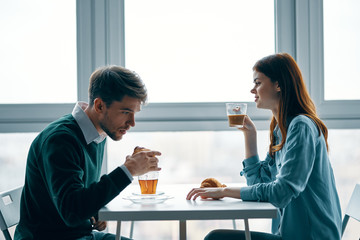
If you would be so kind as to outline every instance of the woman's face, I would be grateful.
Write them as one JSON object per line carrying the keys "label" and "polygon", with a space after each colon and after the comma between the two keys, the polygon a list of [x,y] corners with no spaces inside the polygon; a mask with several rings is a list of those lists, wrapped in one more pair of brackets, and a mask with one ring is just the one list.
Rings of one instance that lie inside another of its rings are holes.
{"label": "woman's face", "polygon": [[260,72],[254,70],[253,74],[254,88],[250,90],[255,96],[255,100],[257,108],[268,109],[273,111],[273,113],[277,113],[278,111],[280,87],[278,86],[278,82],[273,83],[266,75]]}

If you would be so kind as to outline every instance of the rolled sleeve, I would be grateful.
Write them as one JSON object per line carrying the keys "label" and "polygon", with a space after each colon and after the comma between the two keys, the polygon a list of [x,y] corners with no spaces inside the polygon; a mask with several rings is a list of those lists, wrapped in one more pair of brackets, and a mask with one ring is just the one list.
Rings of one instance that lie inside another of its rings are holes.
{"label": "rolled sleeve", "polygon": [[274,161],[268,154],[267,158],[263,161],[260,161],[259,157],[260,156],[256,155],[251,157],[244,160],[243,163],[243,171],[240,172],[240,175],[246,177],[247,183],[248,185],[252,185],[258,183],[268,182],[272,180],[271,167],[273,164],[274,166],[273,161]]}
{"label": "rolled sleeve", "polygon": [[254,198],[251,196],[253,196],[252,191],[253,193],[253,187],[242,187],[240,190],[240,196],[242,200],[249,201],[254,201]]}
{"label": "rolled sleeve", "polygon": [[243,164],[243,169],[240,173],[241,176],[243,176],[248,173],[248,172],[252,170],[252,166],[254,166],[258,163],[260,162],[259,156],[258,155],[254,155],[256,156],[253,156],[244,160],[242,164]]}

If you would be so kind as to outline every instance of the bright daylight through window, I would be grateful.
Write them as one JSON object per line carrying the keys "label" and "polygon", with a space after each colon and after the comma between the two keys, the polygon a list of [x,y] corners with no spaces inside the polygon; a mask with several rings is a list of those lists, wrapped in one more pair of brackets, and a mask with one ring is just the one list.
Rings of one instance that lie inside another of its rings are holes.
{"label": "bright daylight through window", "polygon": [[139,74],[145,82],[149,91],[149,102],[214,102],[237,101],[252,101],[250,90],[252,86],[252,67],[256,60],[275,52],[274,35],[274,2],[267,0],[240,1],[236,0],[219,1],[215,0],[179,0],[175,1],[161,0],[125,0],[125,65]]}
{"label": "bright daylight through window", "polygon": [[0,104],[7,103],[66,103],[75,102],[77,98],[77,87],[76,36],[76,1],[49,0],[38,0],[34,1],[22,0],[13,0],[9,1],[0,1],[0,30],[1,34],[0,43],[0,77],[2,85],[0,89]]}
{"label": "bright daylight through window", "polygon": [[325,100],[360,100],[360,95],[359,91],[360,87],[360,83],[359,79],[360,73],[360,48],[359,44],[360,40],[360,32],[359,28],[360,18],[359,12],[360,6],[360,1],[356,0],[348,0],[344,1],[334,0],[323,0],[324,12],[324,75],[325,83],[324,90]]}

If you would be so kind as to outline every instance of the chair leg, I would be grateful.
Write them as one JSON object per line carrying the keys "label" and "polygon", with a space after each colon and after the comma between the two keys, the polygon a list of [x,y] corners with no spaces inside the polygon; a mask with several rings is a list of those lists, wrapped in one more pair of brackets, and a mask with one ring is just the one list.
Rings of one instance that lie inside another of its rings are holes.
{"label": "chair leg", "polygon": [[342,232],[341,236],[343,236],[345,229],[349,220],[349,216],[345,214],[345,215],[342,222]]}
{"label": "chair leg", "polygon": [[3,234],[5,238],[5,240],[12,240],[12,239],[8,230],[6,229],[1,231],[3,231]]}

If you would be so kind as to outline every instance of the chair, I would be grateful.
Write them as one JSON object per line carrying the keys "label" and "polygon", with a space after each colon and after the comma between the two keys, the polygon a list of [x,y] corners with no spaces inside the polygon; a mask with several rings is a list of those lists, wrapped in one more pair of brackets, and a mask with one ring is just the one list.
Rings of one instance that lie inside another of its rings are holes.
{"label": "chair", "polygon": [[350,217],[358,221],[360,221],[360,184],[356,184],[353,192],[349,202],[346,210],[345,213],[342,224],[342,237]]}
{"label": "chair", "polygon": [[20,217],[20,201],[22,189],[23,187],[21,186],[11,190],[0,193],[0,227],[4,235],[6,240],[12,240],[12,239],[8,230],[9,228],[18,224]]}

